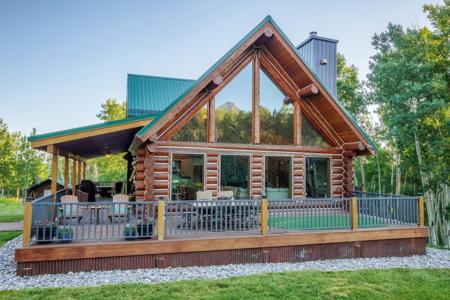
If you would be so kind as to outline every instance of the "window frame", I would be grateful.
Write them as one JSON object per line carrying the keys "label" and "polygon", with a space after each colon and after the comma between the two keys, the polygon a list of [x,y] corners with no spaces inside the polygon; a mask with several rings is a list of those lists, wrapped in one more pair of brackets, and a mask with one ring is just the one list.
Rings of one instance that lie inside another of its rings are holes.
{"label": "window frame", "polygon": [[229,153],[219,153],[218,168],[218,192],[219,192],[223,191],[221,190],[222,184],[221,186],[222,168],[222,162],[221,160],[222,156],[248,156],[249,158],[248,172],[249,176],[248,185],[249,194],[249,198],[251,198],[252,192],[252,179],[251,166],[253,155],[250,153],[241,153],[231,152]]}
{"label": "window frame", "polygon": [[[170,201],[175,201],[175,200],[171,198],[173,197],[172,192],[172,177],[173,159],[173,155],[199,155],[203,156],[203,182],[204,180],[202,192],[203,191],[204,193],[206,190],[207,180],[206,176],[207,174],[207,170],[206,166],[207,162],[207,153],[203,152],[170,152],[169,159],[169,197]],[[190,199],[193,200],[195,199]]]}
{"label": "window frame", "polygon": [[[310,198],[315,199],[311,197],[308,197],[307,192],[306,186],[307,178],[307,166],[306,162],[307,158],[326,158],[328,159],[329,169],[328,179],[329,181],[329,198],[333,198],[332,197],[332,188],[333,190],[332,177],[333,170],[332,167],[332,155],[327,155],[309,154],[305,154],[303,160],[303,171],[304,169],[303,178],[303,184],[304,198]],[[324,198],[328,198],[328,197],[321,197]]]}
{"label": "window frame", "polygon": [[263,168],[262,173],[263,171],[262,178],[262,191],[266,198],[267,198],[266,189],[265,178],[266,180],[266,158],[269,157],[285,157],[290,158],[290,198],[293,199],[294,191],[294,154],[280,153],[272,153],[268,154],[264,154],[263,157]]}

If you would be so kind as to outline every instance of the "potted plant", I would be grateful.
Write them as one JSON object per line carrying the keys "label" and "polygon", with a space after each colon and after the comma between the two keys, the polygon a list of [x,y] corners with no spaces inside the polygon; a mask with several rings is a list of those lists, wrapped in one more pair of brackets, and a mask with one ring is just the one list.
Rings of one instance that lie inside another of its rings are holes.
{"label": "potted plant", "polygon": [[148,239],[152,237],[153,231],[153,224],[151,220],[146,218],[147,219],[140,220],[138,221],[137,226],[137,235],[139,239]]}
{"label": "potted plant", "polygon": [[123,231],[123,235],[125,240],[132,240],[136,239],[136,226],[135,226],[131,224],[126,224],[124,227]]}
{"label": "potted plant", "polygon": [[57,222],[53,220],[47,220],[43,221],[40,221],[34,226],[33,231],[37,241],[37,243],[41,244],[42,243],[50,243],[53,238],[56,234],[57,228]]}
{"label": "potted plant", "polygon": [[73,230],[71,226],[59,226],[57,235],[57,239],[61,242],[65,243],[69,243],[72,241],[73,235]]}

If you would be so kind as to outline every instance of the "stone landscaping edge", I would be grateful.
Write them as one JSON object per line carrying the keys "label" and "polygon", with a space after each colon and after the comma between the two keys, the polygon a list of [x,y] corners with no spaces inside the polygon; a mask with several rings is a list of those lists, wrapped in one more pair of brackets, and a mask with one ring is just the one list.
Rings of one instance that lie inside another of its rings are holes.
{"label": "stone landscaping edge", "polygon": [[20,277],[15,275],[16,267],[14,260],[14,250],[21,245],[23,239],[19,236],[5,244],[0,250],[0,290],[8,290],[28,288],[70,287],[93,286],[105,284],[130,283],[155,283],[195,279],[217,279],[274,272],[313,270],[328,271],[354,270],[365,269],[417,268],[450,268],[450,250],[427,248],[427,254],[422,256],[345,259],[314,261],[295,263],[280,263],[258,264],[232,265],[177,268],[99,271]]}

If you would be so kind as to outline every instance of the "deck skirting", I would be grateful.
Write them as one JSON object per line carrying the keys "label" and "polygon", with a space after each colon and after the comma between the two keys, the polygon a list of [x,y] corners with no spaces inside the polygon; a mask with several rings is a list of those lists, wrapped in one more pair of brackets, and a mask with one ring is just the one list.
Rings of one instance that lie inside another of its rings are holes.
{"label": "deck skirting", "polygon": [[401,256],[421,255],[425,254],[427,227],[410,227],[404,228],[330,231],[283,234],[264,236],[246,236],[181,240],[121,242],[98,244],[78,244],[37,246],[16,249],[17,275],[21,276],[99,270],[179,267],[254,263],[300,262],[312,260]]}

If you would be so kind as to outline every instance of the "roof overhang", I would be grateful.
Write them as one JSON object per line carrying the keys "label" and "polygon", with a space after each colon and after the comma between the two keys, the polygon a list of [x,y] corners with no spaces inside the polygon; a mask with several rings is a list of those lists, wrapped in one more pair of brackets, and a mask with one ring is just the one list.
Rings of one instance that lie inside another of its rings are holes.
{"label": "roof overhang", "polygon": [[150,122],[154,116],[143,116],[145,117],[130,118],[102,123],[60,131],[39,135],[32,136],[28,138],[31,143],[32,148],[45,151],[50,147],[57,148],[60,152],[88,159],[102,156],[109,152],[113,154],[127,152],[130,145],[136,133]]}

